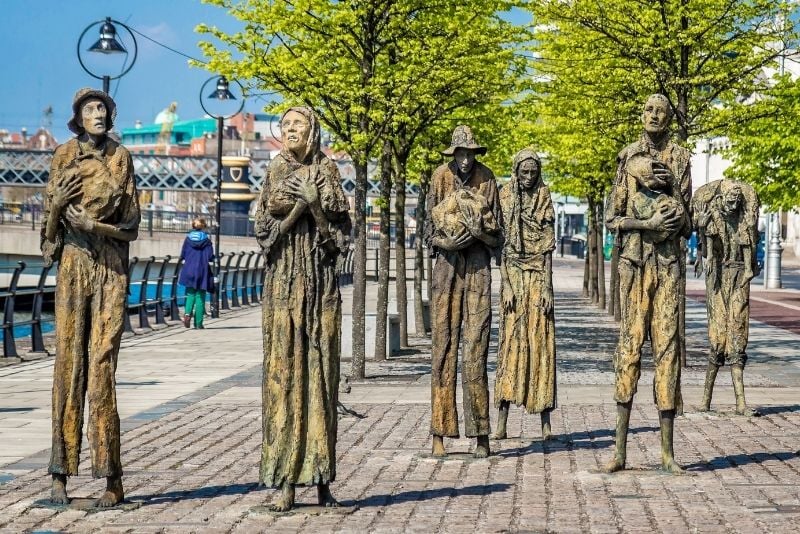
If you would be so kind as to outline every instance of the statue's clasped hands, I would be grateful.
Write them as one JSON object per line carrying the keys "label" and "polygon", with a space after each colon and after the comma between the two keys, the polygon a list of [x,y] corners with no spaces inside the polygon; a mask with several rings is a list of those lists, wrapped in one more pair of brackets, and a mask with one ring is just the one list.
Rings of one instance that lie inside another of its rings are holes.
{"label": "statue's clasped hands", "polygon": [[287,190],[294,196],[296,197],[297,201],[307,205],[313,205],[319,202],[319,191],[316,183],[309,175],[291,177],[286,183]]}
{"label": "statue's clasped hands", "polygon": [[64,207],[68,205],[70,201],[82,194],[82,177],[78,169],[74,167],[70,167],[61,175],[61,179],[56,183],[51,193],[51,199],[52,211],[57,214],[60,214]]}
{"label": "statue's clasped hands", "polygon": [[677,231],[680,227],[682,222],[682,217],[674,207],[664,206],[662,204],[649,220],[650,231],[666,231],[670,233]]}
{"label": "statue's clasped hands", "polygon": [[86,232],[91,232],[94,230],[96,222],[85,210],[81,205],[68,205],[65,212],[65,215],[72,227],[78,230]]}

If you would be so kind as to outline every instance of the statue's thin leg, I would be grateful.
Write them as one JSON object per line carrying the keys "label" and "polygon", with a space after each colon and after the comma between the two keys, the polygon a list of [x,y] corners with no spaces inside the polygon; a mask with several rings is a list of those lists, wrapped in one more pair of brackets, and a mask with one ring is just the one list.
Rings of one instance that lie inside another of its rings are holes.
{"label": "statue's thin leg", "polygon": [[446,456],[446,451],[444,445],[443,436],[433,435],[432,438],[432,455],[434,456],[441,457]]}
{"label": "statue's thin leg", "polygon": [[96,506],[102,508],[112,507],[123,501],[124,497],[124,493],[121,476],[111,476],[107,478],[107,485],[106,490],[97,503]]}
{"label": "statue's thin leg", "polygon": [[542,434],[543,440],[548,440],[552,438],[552,432],[550,418],[551,409],[547,409],[541,412],[541,416]]}
{"label": "statue's thin leg", "polygon": [[739,364],[733,364],[731,367],[731,375],[733,383],[736,405],[736,413],[739,415],[755,416],[759,415],[757,411],[748,407],[745,399],[743,379],[743,365]]}
{"label": "statue's thin leg", "polygon": [[59,505],[66,505],[70,502],[66,492],[67,476],[63,474],[53,473],[52,478],[51,503]]}
{"label": "statue's thin leg", "polygon": [[497,428],[493,436],[493,439],[501,440],[507,438],[507,419],[509,411],[510,403],[509,401],[501,401],[499,407]]}
{"label": "statue's thin leg", "polygon": [[487,435],[483,435],[481,436],[477,436],[476,448],[474,453],[474,457],[479,458],[485,458],[490,455],[489,436]]}
{"label": "statue's thin leg", "polygon": [[700,411],[706,412],[710,410],[710,408],[715,381],[720,367],[714,363],[709,362],[707,368],[702,402],[700,407]]}
{"label": "statue's thin leg", "polygon": [[339,507],[339,502],[335,499],[330,491],[329,484],[325,483],[321,483],[317,485],[318,501],[319,506],[331,507]]}
{"label": "statue's thin leg", "polygon": [[659,412],[661,436],[662,469],[667,472],[674,474],[682,474],[685,470],[674,460],[673,443],[673,435],[675,410],[664,410]]}
{"label": "statue's thin leg", "polygon": [[294,506],[295,498],[295,485],[287,481],[284,481],[281,487],[281,493],[278,499],[270,507],[271,510],[275,512],[283,512],[289,510]]}
{"label": "statue's thin leg", "polygon": [[627,439],[632,402],[632,400],[624,403],[618,402],[617,405],[616,442],[614,458],[602,469],[607,473],[611,473],[625,469],[626,461],[626,451]]}

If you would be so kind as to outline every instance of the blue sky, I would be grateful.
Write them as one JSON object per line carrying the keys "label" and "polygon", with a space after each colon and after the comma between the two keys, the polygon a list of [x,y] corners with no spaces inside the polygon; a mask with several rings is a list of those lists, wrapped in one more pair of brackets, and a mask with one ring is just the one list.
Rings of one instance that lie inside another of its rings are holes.
{"label": "blue sky", "polygon": [[[193,31],[197,24],[204,22],[229,32],[236,30],[238,22],[220,8],[203,4],[197,0],[3,0],[0,4],[0,49],[2,53],[3,79],[0,85],[0,128],[18,131],[25,126],[32,133],[41,123],[43,110],[50,105],[53,109],[53,131],[60,143],[71,137],[65,126],[70,117],[72,96],[78,88],[88,86],[100,88],[102,83],[86,74],[77,62],[76,45],[81,32],[89,23],[109,17],[126,23],[142,33],[188,55],[202,59],[196,44],[202,37]],[[175,100],[178,104],[178,114],[182,120],[201,117],[203,113],[199,101],[200,86],[212,75],[203,69],[189,67],[187,59],[137,36],[139,55],[131,71],[118,81],[112,81],[111,91],[118,105],[117,128],[131,127],[137,119],[146,124],[152,122],[156,114]],[[93,28],[81,42],[84,50],[97,40],[97,29]],[[246,111],[260,111],[266,102],[252,99],[245,106]],[[106,66],[119,71],[121,62],[117,56],[115,64]],[[528,18],[518,13],[511,19],[524,20]],[[128,36],[118,28],[124,44]],[[90,59],[100,55],[87,53],[82,56]]]}

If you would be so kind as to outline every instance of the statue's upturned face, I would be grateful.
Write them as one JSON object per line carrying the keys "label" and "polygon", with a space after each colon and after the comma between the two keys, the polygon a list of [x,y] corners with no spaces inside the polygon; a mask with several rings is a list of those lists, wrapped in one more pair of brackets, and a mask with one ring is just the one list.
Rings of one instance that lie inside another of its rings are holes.
{"label": "statue's upturned face", "polygon": [[727,214],[731,214],[736,212],[736,211],[742,203],[742,195],[741,191],[738,187],[734,187],[725,192],[723,196],[723,209]]}
{"label": "statue's upturned face", "polygon": [[651,98],[646,103],[643,112],[642,119],[646,132],[653,134],[659,134],[664,132],[669,125],[671,118],[671,113],[667,103],[659,99]]}
{"label": "statue's upturned face", "polygon": [[105,103],[101,100],[97,98],[89,98],[81,103],[80,110],[81,124],[87,134],[94,135],[101,135],[106,133],[107,129],[107,125],[106,121],[108,112]]}
{"label": "statue's upturned face", "polygon": [[290,111],[285,115],[281,124],[282,143],[292,152],[298,152],[304,150],[307,145],[311,127],[307,118],[298,112],[294,111]]}
{"label": "statue's upturned face", "polygon": [[527,159],[522,162],[519,167],[517,172],[520,186],[524,189],[531,189],[538,183],[540,175],[540,171],[538,162],[532,159]]}
{"label": "statue's upturned face", "polygon": [[468,174],[473,168],[475,160],[475,152],[472,150],[464,148],[456,148],[454,152],[454,158],[461,173]]}

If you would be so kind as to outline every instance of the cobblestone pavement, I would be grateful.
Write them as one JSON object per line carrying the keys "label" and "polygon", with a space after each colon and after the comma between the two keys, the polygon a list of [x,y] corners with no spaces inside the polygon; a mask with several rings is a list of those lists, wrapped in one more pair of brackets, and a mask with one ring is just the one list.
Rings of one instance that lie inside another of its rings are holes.
{"label": "cobblestone pavement", "polygon": [[[34,507],[34,501],[47,497],[49,482],[40,453],[0,468],[0,506],[0,532],[298,532],[800,532],[800,384],[797,361],[780,356],[799,353],[800,335],[754,322],[751,364],[746,371],[749,400],[763,412],[762,418],[734,417],[729,380],[721,373],[713,404],[720,411],[703,415],[692,408],[699,401],[704,363],[704,306],[689,302],[687,331],[690,365],[683,378],[688,413],[676,420],[676,458],[688,468],[686,476],[661,475],[656,411],[652,403],[647,359],[631,422],[629,470],[610,476],[597,471],[611,456],[615,412],[610,361],[616,337],[614,322],[579,296],[580,269],[576,263],[558,262],[557,295],[559,407],[551,417],[557,440],[542,442],[537,418],[512,408],[508,440],[492,442],[493,456],[479,461],[468,456],[475,443],[466,439],[446,440],[451,457],[441,461],[429,457],[429,369],[425,341],[405,357],[368,365],[368,380],[352,382],[352,392],[341,395],[337,478],[331,489],[344,506],[357,506],[357,511],[318,512],[313,487],[298,492],[299,512],[282,516],[261,511],[277,492],[257,486],[261,434],[259,354],[235,358],[235,368],[214,371],[222,378],[211,380],[204,374],[193,391],[177,391],[123,418],[123,459],[127,497],[137,509],[92,512]],[[198,334],[183,331],[160,341],[175,344],[166,373],[185,365],[184,383],[191,382],[191,369],[204,365],[192,347],[179,348]],[[244,327],[257,323],[257,309],[229,319],[214,335],[225,339],[257,335]],[[74,497],[97,497],[104,484],[82,475],[69,480]],[[141,357],[154,374],[158,362],[146,360],[147,342],[125,348],[130,358]],[[130,392],[131,402],[157,386],[142,385]],[[215,352],[213,341],[205,344],[207,357]],[[82,472],[88,474],[88,459],[84,457]],[[252,339],[241,349],[253,352]],[[49,369],[29,372],[39,378]],[[7,435],[0,425],[0,444]]]}

